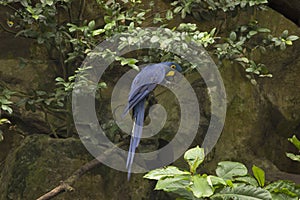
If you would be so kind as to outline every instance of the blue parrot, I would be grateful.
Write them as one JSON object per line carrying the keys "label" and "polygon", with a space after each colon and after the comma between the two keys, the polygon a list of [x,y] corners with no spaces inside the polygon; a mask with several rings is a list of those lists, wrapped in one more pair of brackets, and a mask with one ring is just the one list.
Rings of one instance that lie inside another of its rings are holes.
{"label": "blue parrot", "polygon": [[133,128],[132,128],[130,145],[127,160],[126,167],[128,170],[128,180],[130,179],[131,169],[133,162],[135,151],[139,144],[142,133],[143,126],[145,115],[145,104],[146,100],[150,93],[154,90],[157,85],[162,83],[164,80],[168,80],[175,76],[175,70],[181,73],[182,69],[181,66],[173,62],[161,62],[163,63],[152,64],[145,66],[136,76],[132,82],[130,92],[128,98],[128,103],[123,112],[123,118],[132,108],[133,112]]}

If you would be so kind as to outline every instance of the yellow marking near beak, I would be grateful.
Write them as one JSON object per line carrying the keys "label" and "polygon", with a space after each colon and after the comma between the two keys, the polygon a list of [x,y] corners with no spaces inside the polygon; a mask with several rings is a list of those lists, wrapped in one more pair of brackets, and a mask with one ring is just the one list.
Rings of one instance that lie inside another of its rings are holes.
{"label": "yellow marking near beak", "polygon": [[174,71],[170,71],[165,75],[168,76],[174,76],[175,74],[175,72]]}

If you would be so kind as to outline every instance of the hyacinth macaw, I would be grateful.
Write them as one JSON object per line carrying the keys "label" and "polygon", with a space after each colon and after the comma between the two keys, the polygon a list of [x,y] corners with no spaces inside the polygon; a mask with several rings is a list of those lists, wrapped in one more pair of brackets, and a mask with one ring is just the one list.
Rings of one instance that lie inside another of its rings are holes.
{"label": "hyacinth macaw", "polygon": [[161,62],[163,63],[151,64],[146,66],[137,74],[132,83],[128,99],[128,103],[124,110],[123,115],[124,117],[132,108],[133,112],[133,127],[131,133],[131,138],[129,150],[127,160],[126,167],[128,171],[128,179],[130,178],[132,163],[133,165],[134,155],[137,147],[138,147],[142,133],[142,131],[145,115],[145,104],[146,100],[150,93],[154,90],[157,85],[162,83],[165,80],[167,80],[175,76],[175,71],[181,72],[182,70],[181,66],[173,62]]}

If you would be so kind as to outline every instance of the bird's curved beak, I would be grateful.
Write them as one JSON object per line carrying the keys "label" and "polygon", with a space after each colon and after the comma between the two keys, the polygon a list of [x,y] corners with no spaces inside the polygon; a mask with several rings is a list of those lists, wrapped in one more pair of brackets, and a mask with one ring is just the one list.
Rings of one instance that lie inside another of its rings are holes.
{"label": "bird's curved beak", "polygon": [[169,71],[166,75],[168,77],[173,77],[175,75],[175,71],[171,71],[173,70]]}

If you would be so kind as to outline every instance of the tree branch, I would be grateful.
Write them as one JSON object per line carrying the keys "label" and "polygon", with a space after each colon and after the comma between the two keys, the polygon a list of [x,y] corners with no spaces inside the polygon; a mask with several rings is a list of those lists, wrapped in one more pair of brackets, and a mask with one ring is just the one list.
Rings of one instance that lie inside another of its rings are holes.
{"label": "tree branch", "polygon": [[51,199],[56,196],[64,192],[69,192],[74,190],[74,188],[72,186],[79,178],[87,172],[99,165],[102,163],[99,160],[117,148],[120,147],[126,143],[127,142],[123,141],[114,146],[113,148],[107,150],[101,155],[96,158],[85,164],[74,172],[73,174],[64,181],[61,181],[59,185],[47,193],[38,198],[37,200],[47,200]]}

